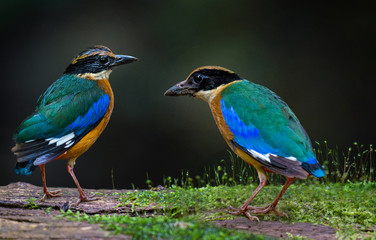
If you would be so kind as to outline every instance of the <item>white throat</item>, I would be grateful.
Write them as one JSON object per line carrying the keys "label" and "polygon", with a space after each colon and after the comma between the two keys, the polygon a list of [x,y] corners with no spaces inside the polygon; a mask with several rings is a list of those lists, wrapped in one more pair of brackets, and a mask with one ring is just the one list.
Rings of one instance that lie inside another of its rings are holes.
{"label": "white throat", "polygon": [[213,99],[220,93],[221,93],[223,89],[227,87],[229,85],[235,83],[233,82],[230,83],[225,85],[222,85],[214,89],[210,90],[202,90],[198,92],[193,96],[196,98],[198,98],[203,100],[209,103],[210,104]]}
{"label": "white throat", "polygon": [[211,102],[216,95],[215,93],[217,89],[214,89],[210,90],[202,90],[198,92],[193,96],[196,98],[198,98],[203,100],[209,103]]}
{"label": "white throat", "polygon": [[99,80],[108,79],[110,74],[111,74],[112,70],[106,70],[96,73],[91,73],[79,74],[78,76],[82,78],[86,78],[92,80]]}

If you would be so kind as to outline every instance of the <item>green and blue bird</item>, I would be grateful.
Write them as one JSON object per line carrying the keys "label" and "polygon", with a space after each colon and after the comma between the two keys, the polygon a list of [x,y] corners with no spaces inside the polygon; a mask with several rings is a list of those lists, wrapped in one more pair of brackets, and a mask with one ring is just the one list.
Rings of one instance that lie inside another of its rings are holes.
{"label": "green and blue bird", "polygon": [[[251,220],[260,220],[255,216],[251,215],[250,211],[255,214],[264,214],[272,211],[281,216],[288,216],[276,209],[278,202],[286,190],[296,178],[305,179],[310,175],[320,178],[325,176],[325,171],[316,159],[309,137],[296,116],[285,102],[273,92],[267,88],[244,79],[230,70],[216,66],[204,66],[193,71],[186,80],[178,83],[166,91],[165,96],[173,96],[190,95],[208,102],[215,121],[222,135],[230,148],[241,158],[246,162],[256,168],[259,177],[260,183],[250,197],[239,209],[231,208],[231,213],[237,215],[245,215]],[[286,177],[287,181],[276,198],[271,204],[264,207],[254,207],[249,204],[267,183],[267,172],[277,173]]]}
{"label": "green and blue bird", "polygon": [[106,127],[112,113],[114,105],[114,96],[108,78],[114,67],[137,61],[135,57],[124,55],[116,55],[107,47],[98,45],[87,49],[76,56],[66,69],[62,76],[49,87],[38,99],[34,112],[23,121],[14,134],[15,145],[12,149],[17,158],[15,173],[22,175],[29,175],[39,166],[42,175],[44,195],[42,201],[47,197],[56,197],[61,195],[60,191],[51,192],[47,190],[45,175],[45,164],[58,159],[67,159],[67,169],[77,186],[80,196],[78,201],[72,205],[78,206],[79,202],[97,200],[97,198],[85,195],[76,178],[73,169],[76,159],[91,147]]}

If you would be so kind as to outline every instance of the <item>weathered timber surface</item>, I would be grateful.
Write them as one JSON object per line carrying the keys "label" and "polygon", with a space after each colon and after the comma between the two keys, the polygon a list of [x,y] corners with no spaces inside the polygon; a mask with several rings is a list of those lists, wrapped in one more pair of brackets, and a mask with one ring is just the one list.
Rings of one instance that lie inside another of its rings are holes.
{"label": "weathered timber surface", "polygon": [[40,209],[34,209],[8,208],[0,207],[0,239],[103,239],[107,238],[114,239],[131,239],[131,236],[113,235],[109,236],[108,232],[101,230],[99,226],[95,224],[91,224],[84,222],[73,222],[55,217],[61,213],[57,210],[52,210],[48,213]]}
{"label": "weathered timber surface", "polygon": [[[43,196],[43,188],[26,183],[18,182],[9,184],[9,185],[0,187],[0,207],[17,208],[22,208],[29,203],[29,199],[37,199],[36,202],[40,209],[52,207],[54,209],[62,209],[66,210],[69,205],[76,202],[79,196],[77,188],[49,188],[49,191],[61,190],[62,195],[60,197],[52,198],[48,198],[44,201],[39,201]],[[110,195],[115,192],[120,193],[128,192],[134,190],[119,190],[97,189],[96,190],[90,189],[84,189],[85,193],[89,195],[95,193],[100,193],[96,195],[100,199],[92,202],[82,202],[76,207],[69,207],[73,211],[80,211],[88,214],[111,213],[132,213],[131,206],[127,207],[115,207],[119,204],[118,195]],[[147,208],[137,209],[132,212],[144,211],[142,212],[152,211],[156,207],[151,206]],[[106,194],[106,196],[102,196],[99,194]]]}
{"label": "weathered timber surface", "polygon": [[[40,201],[43,195],[42,187],[38,187],[27,183],[18,182],[4,186],[0,186],[0,239],[112,239],[131,239],[131,236],[121,235],[110,235],[96,224],[91,224],[84,222],[73,222],[66,219],[57,217],[61,213],[59,209],[64,209],[78,199],[78,192],[76,188],[49,188],[50,191],[61,190],[63,196],[55,198],[50,198],[45,201]],[[299,223],[291,224],[274,221],[261,221],[260,223],[250,220],[245,217],[240,217],[232,220],[214,221],[212,222],[222,227],[237,229],[248,232],[263,234],[279,238],[287,238],[287,232],[296,235],[306,236],[311,239],[335,239],[335,229],[322,225],[315,225],[308,223]],[[156,204],[143,208],[139,208],[132,212],[130,206],[120,207],[116,207],[119,203],[117,193],[128,192],[134,190],[100,190],[84,189],[85,193],[101,193],[106,195],[96,194],[100,199],[96,201],[79,203],[78,207],[70,208],[73,211],[77,211],[84,212],[88,214],[128,214],[132,215],[136,212],[141,212],[151,216],[154,211]],[[26,205],[30,203],[29,199],[35,199],[38,209],[29,209]]]}
{"label": "weathered timber surface", "polygon": [[[99,239],[107,238],[114,239],[131,239],[130,236],[113,235],[109,236],[109,233],[100,229],[99,225],[82,222],[74,222],[56,217],[61,214],[60,209],[65,209],[72,203],[76,202],[78,198],[78,191],[74,188],[49,188],[50,191],[61,190],[62,196],[54,198],[49,198],[42,202],[43,191],[42,187],[38,187],[27,183],[19,182],[13,183],[6,186],[0,186],[0,239]],[[152,211],[151,206],[143,209],[137,209],[132,213],[131,206],[127,207],[116,207],[119,203],[118,196],[111,195],[111,193],[133,191],[131,190],[96,190],[84,189],[85,193],[95,193],[110,194],[105,196],[98,195],[100,199],[96,201],[79,203],[78,207],[70,208],[73,211],[77,211],[84,212],[88,214],[115,213],[134,214],[138,211],[147,212]],[[38,206],[38,209],[29,209],[26,204],[30,204],[30,199],[36,199],[35,202]]]}

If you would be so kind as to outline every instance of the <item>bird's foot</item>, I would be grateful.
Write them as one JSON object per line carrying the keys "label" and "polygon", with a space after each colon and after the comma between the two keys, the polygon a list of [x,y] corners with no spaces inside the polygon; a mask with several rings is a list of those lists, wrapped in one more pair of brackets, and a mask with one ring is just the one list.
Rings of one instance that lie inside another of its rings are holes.
{"label": "bird's foot", "polygon": [[247,208],[240,208],[236,209],[238,208],[232,208],[234,207],[230,206],[230,211],[228,211],[229,214],[236,215],[243,215],[247,216],[251,221],[257,220],[255,221],[260,222],[258,217],[254,216],[252,216],[249,212]]}
{"label": "bird's foot", "polygon": [[265,214],[272,211],[273,212],[275,212],[278,216],[283,217],[287,217],[288,219],[288,215],[285,213],[281,212],[275,208],[277,207],[273,205],[273,204],[262,207],[259,207],[247,206],[247,210],[251,210],[256,214]]}
{"label": "bird's foot", "polygon": [[80,204],[79,203],[83,202],[87,202],[99,200],[101,198],[99,197],[95,197],[95,195],[90,196],[88,197],[85,195],[81,195],[79,199],[75,203],[71,204],[71,207],[76,207]]}
{"label": "bird's foot", "polygon": [[58,191],[46,191],[45,190],[44,195],[41,200],[41,201],[45,201],[47,197],[48,198],[58,197],[62,195],[61,192],[61,190],[56,190]]}

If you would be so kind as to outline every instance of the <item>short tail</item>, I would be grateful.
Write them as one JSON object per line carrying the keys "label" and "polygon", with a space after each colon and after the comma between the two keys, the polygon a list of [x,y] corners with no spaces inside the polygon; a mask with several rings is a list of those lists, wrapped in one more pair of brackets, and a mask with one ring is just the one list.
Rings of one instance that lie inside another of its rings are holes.
{"label": "short tail", "polygon": [[309,161],[303,162],[302,163],[302,168],[313,175],[314,176],[318,178],[324,177],[326,174],[324,169],[323,168],[314,157],[313,157],[308,160]]}
{"label": "short tail", "polygon": [[[55,149],[52,148],[53,144],[48,144],[49,142],[43,139],[41,140],[32,140],[28,142],[24,143],[18,143],[12,148],[12,152],[16,155],[17,159],[17,163],[15,168],[15,172],[20,175],[30,175],[36,167],[42,163],[38,164],[38,160],[47,160],[46,162],[50,161],[51,152]],[[52,160],[55,156],[54,154]],[[66,151],[65,149],[64,147],[64,151]]]}
{"label": "short tail", "polygon": [[29,175],[35,170],[36,166],[34,165],[32,160],[31,160],[27,162],[21,162],[16,164],[15,171],[16,174],[23,175]]}
{"label": "short tail", "polygon": [[15,173],[19,175],[29,175],[35,170],[36,166],[33,164],[35,160],[35,158],[24,159],[24,161],[19,161],[20,159],[21,158],[25,156],[28,157],[25,153],[29,153],[27,151],[33,148],[27,148],[28,146],[28,144],[22,143],[17,143],[11,150],[17,157],[17,162],[15,168]]}

